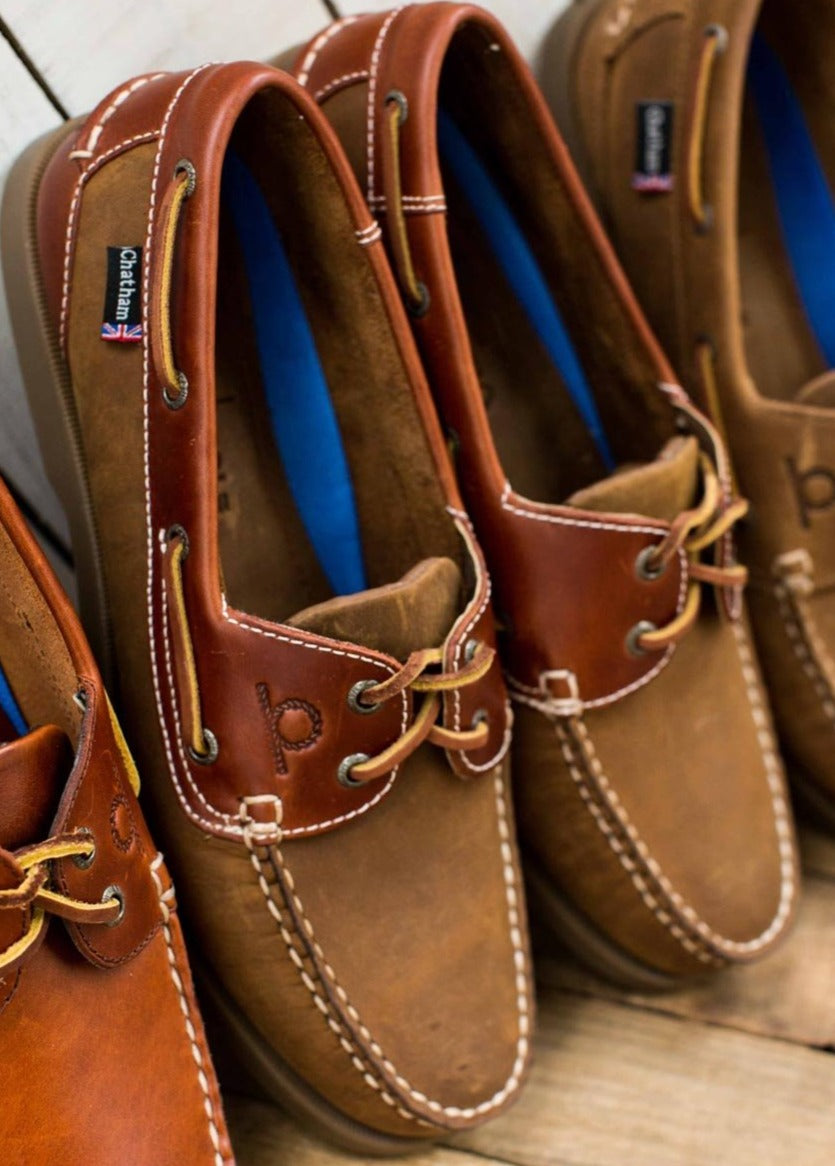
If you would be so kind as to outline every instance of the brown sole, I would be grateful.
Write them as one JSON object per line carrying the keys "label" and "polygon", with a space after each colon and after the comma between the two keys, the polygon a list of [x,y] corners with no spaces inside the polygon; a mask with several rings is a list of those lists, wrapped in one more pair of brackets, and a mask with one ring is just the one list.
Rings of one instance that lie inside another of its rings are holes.
{"label": "brown sole", "polygon": [[283,1061],[276,1054],[240,1012],[208,969],[195,963],[194,974],[199,996],[209,1030],[215,1038],[212,1044],[218,1055],[218,1071],[222,1086],[241,1093],[242,1083],[237,1071],[239,1066],[251,1077],[252,1083],[263,1095],[323,1139],[363,1159],[407,1156],[431,1148],[434,1136],[430,1133],[424,1138],[403,1138],[376,1132],[347,1117],[326,1102]]}
{"label": "brown sole", "polygon": [[38,256],[36,229],[37,195],[41,177],[54,152],[79,122],[71,122],[35,141],[16,161],[6,181],[0,218],[0,251],[10,315],[20,364],[47,476],[65,511],[70,529],[80,603],[82,621],[106,682],[112,681],[112,650],[105,588],[81,438],[69,374],[56,333],[49,318]]}
{"label": "brown sole", "polygon": [[572,92],[571,81],[577,52],[588,25],[598,10],[608,0],[574,0],[547,33],[539,55],[538,78],[541,88],[576,167],[592,199],[596,201],[594,187],[590,180],[590,167],[576,115],[576,102]]}
{"label": "brown sole", "polygon": [[[48,313],[37,249],[36,213],[39,182],[50,159],[76,123],[70,123],[33,143],[16,161],[6,184],[0,218],[0,246],[11,319],[26,389],[47,474],[67,513],[81,600],[81,617],[107,683],[113,665],[110,630],[101,560],[78,419],[69,371]],[[218,1018],[221,1038],[266,1095],[329,1141],[363,1158],[409,1155],[422,1149],[432,1140],[382,1134],[343,1115],[294,1074],[230,1003],[206,969],[194,969],[204,999]]]}
{"label": "brown sole", "polygon": [[578,960],[592,972],[625,989],[641,992],[664,992],[695,982],[699,976],[684,977],[672,975],[650,967],[624,952],[608,940],[554,888],[551,882],[526,859],[524,866],[530,914],[546,925]]}

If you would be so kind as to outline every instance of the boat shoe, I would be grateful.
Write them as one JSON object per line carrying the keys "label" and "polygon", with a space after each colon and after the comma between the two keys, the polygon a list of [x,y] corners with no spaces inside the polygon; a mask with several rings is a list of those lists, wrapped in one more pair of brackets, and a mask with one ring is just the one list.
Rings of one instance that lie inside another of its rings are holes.
{"label": "boat shoe", "polygon": [[[207,996],[223,1023],[224,1040],[266,1090],[363,1155],[386,1152],[488,1119],[517,1095],[528,1058],[531,1007],[526,929],[508,781],[510,712],[495,648],[488,577],[461,502],[380,237],[327,120],[292,79],[268,67],[243,63],[139,78],[107,97],[83,123],[33,149],[12,178],[4,246],[19,345],[51,475],[67,498],[90,626],[112,666],[131,738],[149,774],[147,797],[169,850]],[[22,254],[15,222],[29,214],[29,252]]]}
{"label": "boat shoe", "polygon": [[741,601],[744,572],[733,559],[733,528],[746,506],[731,490],[721,442],[676,382],[638,310],[524,63],[495,18],[473,6],[433,3],[341,22],[284,59],[331,117],[380,221],[455,457],[463,492],[494,579],[504,665],[516,706],[514,765],[520,835],[539,909],[596,967],[630,984],[650,986],[763,955],[785,931],[796,894],[794,833]]}
{"label": "boat shoe", "polygon": [[554,33],[549,73],[560,118],[586,165],[618,250],[653,326],[691,391],[726,434],[740,488],[752,502],[752,512],[740,531],[740,556],[752,574],[749,598],[752,622],[779,733],[796,789],[830,827],[835,827],[835,353],[831,303],[835,288],[835,140],[831,125],[833,86],[830,64],[835,41],[835,9],[823,0],[793,4],[771,0],[641,0],[628,4],[586,1],[574,5]]}
{"label": "boat shoe", "polygon": [[180,1161],[202,1166],[231,1166],[232,1158],[216,1082],[195,999],[170,876],[150,837],[137,802],[138,778],[77,619],[4,486],[0,485],[0,962],[0,1091],[0,1143],[9,1166],[46,1166],[83,1161],[98,1166],[129,1160],[151,1166]]}

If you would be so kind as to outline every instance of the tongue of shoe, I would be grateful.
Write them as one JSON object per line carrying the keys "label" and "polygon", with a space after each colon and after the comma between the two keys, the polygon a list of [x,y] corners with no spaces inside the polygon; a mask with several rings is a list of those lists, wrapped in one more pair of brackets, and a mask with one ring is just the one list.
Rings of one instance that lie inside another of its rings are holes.
{"label": "tongue of shoe", "polygon": [[698,483],[698,447],[695,437],[676,437],[669,441],[657,459],[652,462],[619,470],[609,477],[577,492],[569,500],[569,505],[586,510],[619,514],[633,514],[668,522],[672,521],[683,511],[693,506],[696,500]]}
{"label": "tongue of shoe", "polygon": [[796,399],[798,403],[811,406],[824,407],[835,407],[835,371],[830,370],[809,382],[798,393]]}
{"label": "tongue of shoe", "polygon": [[461,609],[462,576],[459,567],[449,558],[432,558],[419,563],[398,582],[348,596],[338,597],[305,609],[288,621],[292,627],[356,644],[390,655],[403,663],[413,651],[438,647],[443,643]]}
{"label": "tongue of shoe", "polygon": [[0,847],[11,850],[43,840],[48,833],[73,764],[73,752],[68,738],[59,728],[49,725],[37,729],[9,743],[0,746]]}

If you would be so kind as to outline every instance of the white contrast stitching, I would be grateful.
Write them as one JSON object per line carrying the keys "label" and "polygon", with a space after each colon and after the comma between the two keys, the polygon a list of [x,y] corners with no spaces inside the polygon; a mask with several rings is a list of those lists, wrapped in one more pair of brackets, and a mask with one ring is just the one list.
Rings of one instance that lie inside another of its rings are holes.
{"label": "white contrast stitching", "polygon": [[[469,1119],[482,1116],[501,1106],[519,1087],[528,1056],[530,1032],[529,979],[522,924],[518,908],[519,898],[502,773],[497,768],[494,780],[501,857],[506,896],[510,942],[512,947],[518,1017],[518,1035],[515,1060],[509,1076],[503,1087],[491,1098],[475,1107],[445,1107],[414,1088],[396,1069],[361,1020],[316,939],[313,927],[295,890],[291,873],[285,864],[279,845],[269,848],[281,869],[286,881],[286,888],[302,921],[306,938],[322,965],[322,971],[328,980],[350,1019],[401,1090],[433,1113],[452,1118]],[[264,876],[261,863],[245,825],[244,836],[257,877],[271,915],[276,922],[292,960],[317,1007],[323,1014],[356,1068],[369,1086],[379,1091],[388,1104],[396,1106],[402,1116],[415,1120],[415,1115],[399,1107],[369,1074],[357,1055],[356,1047],[342,1038],[344,1030],[338,1017],[332,1018],[332,1005],[320,995],[303,966]]]}
{"label": "white contrast stitching", "polygon": [[314,95],[314,100],[319,104],[338,90],[351,84],[362,81],[367,80],[369,76],[368,70],[359,70],[344,74],[332,80],[317,91]]}
{"label": "white contrast stitching", "polygon": [[62,353],[66,354],[70,291],[70,279],[72,260],[72,245],[75,234],[77,215],[80,209],[80,199],[83,188],[91,176],[109,159],[120,152],[134,145],[155,140],[158,135],[158,131],[148,131],[123,140],[92,161],[90,165],[83,170],[77,181],[69,209],[65,242],[63,266],[62,291],[59,324],[59,341]]}
{"label": "white contrast stitching", "polygon": [[[610,810],[646,865],[646,870],[670,902],[698,935],[698,941],[708,944],[725,955],[738,956],[751,955],[766,947],[782,930],[789,916],[795,892],[793,851],[788,813],[782,786],[781,772],[768,722],[760,696],[749,647],[742,628],[733,622],[733,629],[772,802],[780,858],[781,888],[777,911],[769,926],[753,940],[740,942],[723,937],[706,923],[675,889],[638,833],[604,771],[584,722],[578,717],[569,722],[576,731],[579,746],[587,764],[594,775]],[[698,952],[677,931],[668,914],[662,910],[611,828],[594,802],[572,753],[565,727],[557,724],[556,729],[566,763],[585,804],[630,877],[645,904],[686,949],[696,956]],[[704,962],[713,962],[715,958],[710,956]]]}
{"label": "white contrast stitching", "polygon": [[405,6],[401,6],[391,11],[381,26],[375,42],[370,62],[368,100],[367,113],[367,194],[370,203],[375,194],[375,105],[379,63],[385,39],[394,20],[403,10]]}
{"label": "white contrast stitching", "polygon": [[349,25],[359,19],[358,14],[337,19],[318,35],[309,48],[297,75],[297,80],[300,85],[306,86],[310,78],[310,73],[318,55],[326,43]]}
{"label": "white contrast stitching", "polygon": [[170,904],[174,898],[173,884],[164,892],[158,873],[163,861],[163,857],[159,852],[149,868],[156,887],[163,921],[162,928],[166,944],[170,975],[178,995],[179,1005],[183,1016],[185,1029],[197,1071],[198,1082],[204,1097],[204,1109],[208,1122],[209,1134],[214,1150],[214,1166],[223,1166],[231,1161],[221,1153],[220,1137],[210,1088],[206,1073],[203,1054],[191,1016],[191,1011],[180,973],[169,924],[171,917]]}
{"label": "white contrast stitching", "polygon": [[164,72],[158,72],[154,74],[136,79],[118,93],[102,115],[98,123],[93,126],[88,135],[86,149],[82,152],[93,154],[106,124],[115,114],[121,105],[135,92],[149,83],[165,76]]}
{"label": "white contrast stitching", "polygon": [[367,246],[380,240],[382,236],[382,230],[378,223],[375,222],[360,230],[355,231],[355,235],[361,246]]}

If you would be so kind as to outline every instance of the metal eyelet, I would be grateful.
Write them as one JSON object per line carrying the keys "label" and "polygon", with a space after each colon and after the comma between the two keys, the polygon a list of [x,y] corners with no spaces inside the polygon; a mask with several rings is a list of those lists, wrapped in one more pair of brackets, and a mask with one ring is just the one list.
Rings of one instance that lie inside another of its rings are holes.
{"label": "metal eyelet", "polygon": [[727,49],[729,42],[729,33],[725,26],[718,23],[710,23],[704,28],[704,37],[715,37],[717,41],[717,52],[724,53]]}
{"label": "metal eyelet", "polygon": [[642,635],[659,630],[656,625],[649,621],[640,621],[631,629],[626,638],[626,647],[629,654],[634,657],[639,658],[647,654],[646,650],[641,647],[639,642]]}
{"label": "metal eyelet", "polygon": [[71,856],[71,860],[76,867],[81,870],[86,870],[90,868],[95,860],[96,856],[96,846],[95,839],[90,831],[83,831],[82,836],[85,841],[88,840],[91,844],[91,852],[87,855],[75,855]]}
{"label": "metal eyelet", "polygon": [[205,753],[199,753],[190,745],[186,748],[191,760],[199,764],[207,766],[212,764],[217,760],[219,753],[219,745],[216,737],[209,729],[204,727],[203,730],[203,737],[206,748]]}
{"label": "metal eyelet", "polygon": [[185,405],[189,391],[189,383],[187,378],[183,372],[178,371],[177,375],[178,393],[174,396],[167,385],[163,390],[163,398],[166,405],[170,410],[175,411],[180,409]]}
{"label": "metal eyelet", "polygon": [[101,903],[105,903],[115,900],[119,903],[119,912],[115,918],[105,925],[109,927],[115,927],[123,920],[125,912],[125,896],[123,890],[117,885],[110,885],[104,891],[101,898]]}
{"label": "metal eyelet", "polygon": [[640,580],[650,582],[655,581],[662,577],[665,573],[667,568],[663,563],[656,566],[651,565],[652,559],[657,549],[655,546],[647,546],[638,554],[635,564],[635,571],[637,576]]}
{"label": "metal eyelet", "polygon": [[469,638],[464,645],[464,659],[467,664],[472,661],[480,646],[480,641],[474,638]]}
{"label": "metal eyelet", "polygon": [[361,764],[370,760],[368,755],[361,753],[357,753],[344,758],[338,767],[337,778],[340,784],[347,788],[354,789],[359,788],[365,783],[351,778],[351,769],[356,765]]}
{"label": "metal eyelet", "polygon": [[86,690],[82,688],[76,691],[73,695],[73,701],[78,709],[83,713],[86,713],[88,706],[88,696]]}
{"label": "metal eyelet", "polygon": [[186,560],[190,552],[190,543],[188,535],[184,527],[179,524],[173,524],[166,533],[166,541],[169,543],[179,539],[183,546],[182,560]]}
{"label": "metal eyelet", "polygon": [[354,712],[361,715],[372,715],[378,711],[382,706],[379,704],[371,704],[363,703],[361,699],[362,694],[369,689],[377,686],[377,680],[362,680],[353,685],[347,696],[347,702],[350,709]]}
{"label": "metal eyelet", "polygon": [[406,302],[407,310],[412,317],[418,319],[424,317],[429,310],[431,299],[429,291],[425,284],[421,281],[417,281],[417,289],[420,298],[416,301],[412,300],[407,297]]}
{"label": "metal eyelet", "polygon": [[185,173],[187,176],[186,198],[190,198],[193,194],[196,188],[197,178],[196,169],[193,163],[189,159],[182,157],[176,164],[174,168],[174,175],[175,179],[180,173]]}
{"label": "metal eyelet", "polygon": [[487,710],[483,708],[479,708],[474,715],[471,722],[471,728],[474,729],[483,724],[489,724],[489,715]]}
{"label": "metal eyelet", "polygon": [[393,102],[399,107],[399,124],[403,125],[408,118],[409,109],[408,100],[402,91],[395,89],[390,91],[385,98],[384,104],[388,105]]}

